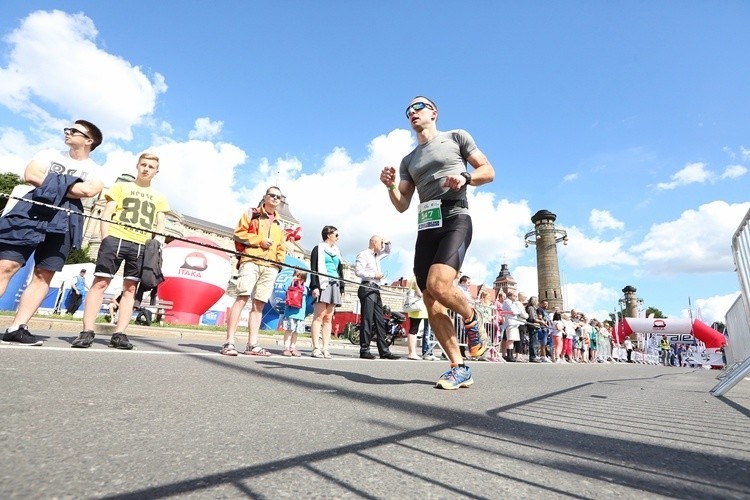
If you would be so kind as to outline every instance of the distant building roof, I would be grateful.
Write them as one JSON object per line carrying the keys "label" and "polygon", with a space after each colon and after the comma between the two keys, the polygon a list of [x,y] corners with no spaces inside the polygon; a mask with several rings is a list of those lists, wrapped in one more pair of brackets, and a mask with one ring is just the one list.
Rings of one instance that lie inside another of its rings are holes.
{"label": "distant building roof", "polygon": [[288,204],[284,195],[282,195],[281,203],[279,205],[278,209],[279,214],[283,219],[287,221],[295,224],[299,224],[299,222],[290,212]]}
{"label": "distant building roof", "polygon": [[201,219],[183,214],[179,214],[180,218],[182,219],[183,223],[194,228],[201,229],[221,235],[229,238],[233,238],[234,232],[234,228],[229,227],[217,224]]}

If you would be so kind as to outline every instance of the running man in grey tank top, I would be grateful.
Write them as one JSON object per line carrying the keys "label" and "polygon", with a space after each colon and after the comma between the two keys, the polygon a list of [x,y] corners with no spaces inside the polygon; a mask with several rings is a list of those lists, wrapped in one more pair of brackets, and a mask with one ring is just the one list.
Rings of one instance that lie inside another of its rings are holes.
{"label": "running man in grey tank top", "polygon": [[[418,146],[401,161],[397,178],[396,167],[386,166],[380,174],[380,180],[388,189],[390,201],[399,212],[403,213],[408,209],[416,189],[419,201],[418,233],[415,250],[414,272],[428,310],[429,321],[452,366],[440,378],[435,386],[445,389],[456,389],[470,386],[473,382],[470,369],[463,360],[448,309],[467,319],[464,324],[468,339],[468,355],[479,358],[486,350],[489,343],[484,327],[485,321],[455,284],[472,236],[472,225],[466,198],[467,185],[477,186],[491,182],[494,178],[494,169],[468,132],[461,130],[443,132],[437,131],[438,108],[432,100],[418,95],[407,105],[406,114],[417,137]],[[467,163],[474,168],[470,174],[466,169]]]}

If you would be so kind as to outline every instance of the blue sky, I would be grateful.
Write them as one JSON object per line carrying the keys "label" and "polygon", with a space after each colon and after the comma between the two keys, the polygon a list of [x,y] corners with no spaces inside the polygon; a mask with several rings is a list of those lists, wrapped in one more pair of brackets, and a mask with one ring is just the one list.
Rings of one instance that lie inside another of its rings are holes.
{"label": "blue sky", "polygon": [[4,171],[21,171],[36,149],[63,146],[60,129],[75,118],[86,118],[102,126],[106,142],[94,153],[106,179],[134,169],[136,155],[148,148],[162,156],[162,168],[154,184],[168,195],[174,210],[232,227],[246,205],[256,204],[268,184],[279,184],[303,229],[306,248],[318,242],[323,224],[340,228],[342,251],[351,261],[374,232],[391,238],[396,248],[387,268],[391,279],[410,275],[416,213],[397,214],[377,176],[384,165],[395,165],[415,144],[403,111],[413,95],[428,95],[440,106],[439,129],[467,129],[498,172],[495,182],[469,192],[475,235],[463,270],[476,282],[492,283],[503,262],[508,264],[521,289],[536,294],[535,250],[524,248],[523,235],[531,228],[530,215],[543,208],[555,212],[571,243],[559,249],[567,305],[600,317],[614,309],[625,285],[634,285],[645,302],[671,316],[687,316],[688,296],[706,321],[721,320],[739,290],[730,251],[731,236],[749,208],[747,193],[750,144],[748,137],[750,74],[746,52],[749,42],[750,3],[736,1],[714,2],[446,2],[160,1],[64,3],[45,1],[4,1],[0,27],[0,159]]}

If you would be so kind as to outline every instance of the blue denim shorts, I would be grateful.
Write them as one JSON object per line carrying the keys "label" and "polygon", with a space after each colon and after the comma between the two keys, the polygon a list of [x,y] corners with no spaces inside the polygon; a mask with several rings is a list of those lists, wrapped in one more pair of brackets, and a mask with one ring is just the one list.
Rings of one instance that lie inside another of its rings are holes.
{"label": "blue denim shorts", "polygon": [[547,344],[548,338],[548,329],[544,328],[540,328],[537,333],[540,344],[545,345]]}

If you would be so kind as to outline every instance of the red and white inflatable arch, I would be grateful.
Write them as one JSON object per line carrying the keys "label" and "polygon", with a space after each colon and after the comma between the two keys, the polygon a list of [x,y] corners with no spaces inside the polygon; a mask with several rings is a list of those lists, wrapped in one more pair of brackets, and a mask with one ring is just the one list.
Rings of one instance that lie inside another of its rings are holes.
{"label": "red and white inflatable arch", "polygon": [[726,344],[726,339],[724,335],[697,319],[692,321],[684,318],[625,318],[619,322],[616,334],[618,343],[621,343],[625,337],[633,333],[642,333],[660,335],[666,335],[668,337],[690,334],[705,344],[706,348],[720,348]]}

